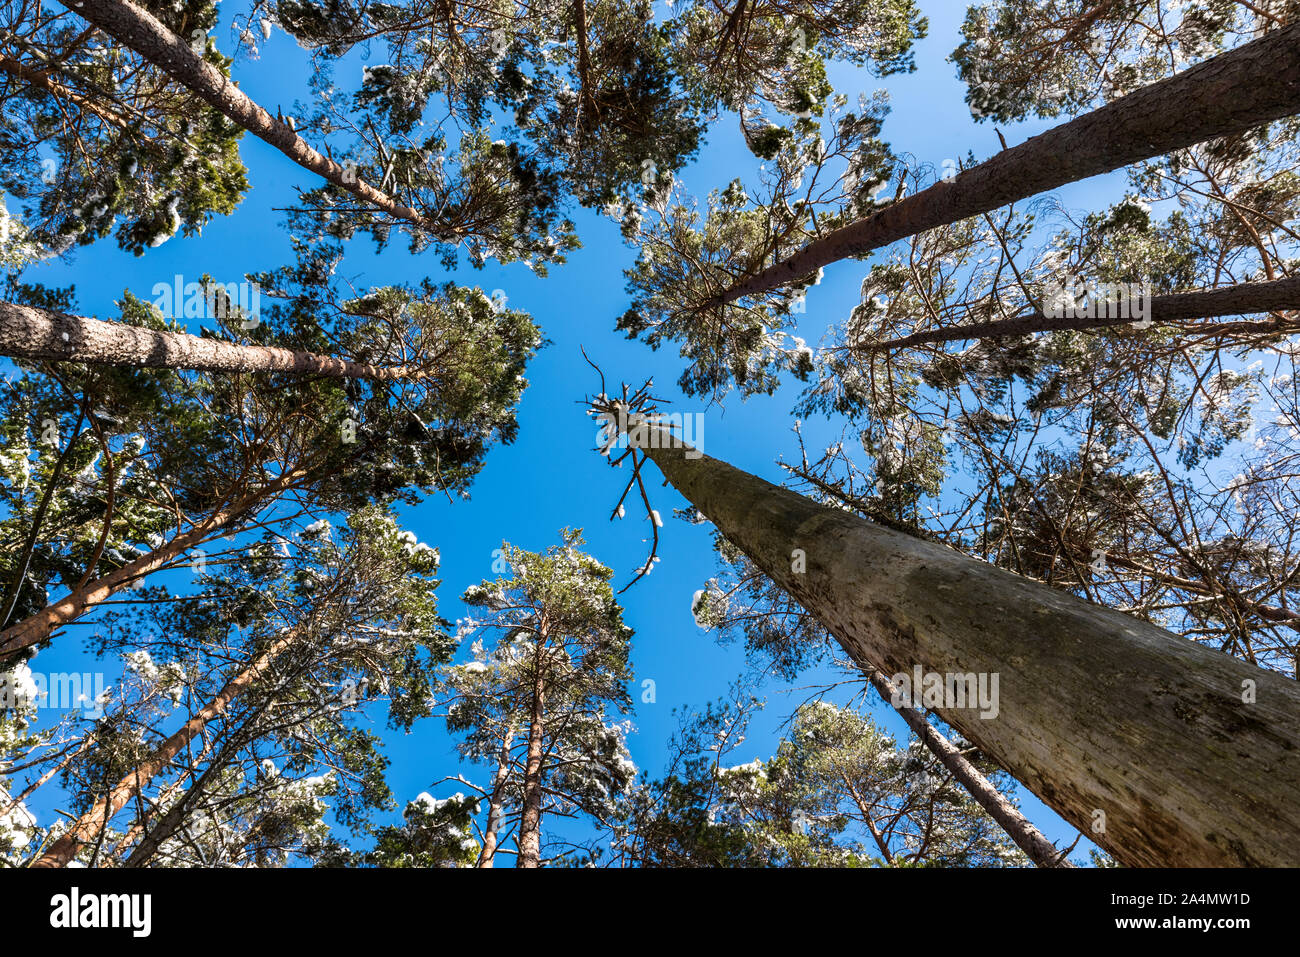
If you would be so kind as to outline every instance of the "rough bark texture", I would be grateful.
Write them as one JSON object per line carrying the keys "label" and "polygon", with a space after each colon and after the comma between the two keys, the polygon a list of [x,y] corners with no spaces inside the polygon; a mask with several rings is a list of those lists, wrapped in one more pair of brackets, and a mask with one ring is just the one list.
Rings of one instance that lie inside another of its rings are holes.
{"label": "rough bark texture", "polygon": [[184,334],[83,317],[7,302],[0,302],[0,355],[18,358],[74,361],[109,365],[230,372],[279,372],[320,375],[335,378],[364,378],[388,381],[422,378],[422,371],[405,367],[380,367],[329,356],[274,347],[240,345]]}
{"label": "rough bark texture", "polygon": [[83,0],[79,3],[69,1],[63,4],[76,14],[138,53],[234,122],[281,152],[297,164],[356,196],[371,206],[427,229],[435,228],[420,213],[364,182],[356,175],[315,150],[286,123],[273,116],[243,93],[233,81],[194,53],[184,40],[172,33],[148,12],[125,0]]}
{"label": "rough bark texture", "polygon": [[195,547],[272,496],[288,488],[306,476],[304,471],[296,471],[279,477],[265,489],[242,500],[229,508],[210,516],[158,548],[100,578],[92,580],[28,618],[0,632],[0,662],[46,639],[58,628],[80,617],[116,592],[168,564],[189,549]]}
{"label": "rough bark texture", "polygon": [[[831,631],[854,660],[890,676],[911,672],[999,674],[998,717],[985,720],[973,709],[936,707],[936,713],[1120,862],[1130,866],[1300,866],[1300,685],[1117,611],[1099,606],[948,549],[823,506],[705,455],[689,460],[679,439],[662,433],[659,448],[644,449],[667,479],[724,534]],[[792,550],[805,550],[806,572],[792,571]],[[1255,702],[1243,703],[1243,688],[1255,689]]]}
{"label": "rough bark texture", "polygon": [[1200,63],[1026,141],[921,192],[815,240],[794,255],[739,282],[713,299],[715,305],[787,285],[841,259],[859,256],[908,236],[996,209],[1033,195],[1217,137],[1236,133],[1300,111],[1300,21],[1278,29],[1243,46]]}
{"label": "rough bark texture", "polygon": [[489,796],[489,808],[484,831],[484,840],[476,866],[480,868],[493,868],[502,820],[506,786],[509,778],[510,762],[510,745],[513,738],[513,730],[505,735],[499,755],[497,770],[494,775],[492,791]]}
{"label": "rough bark texture", "polygon": [[154,750],[148,759],[121,780],[108,794],[93,805],[30,866],[37,867],[66,867],[75,857],[79,847],[92,842],[115,815],[159,773],[165,769],[181,750],[205,728],[208,722],[221,715],[235,698],[250,687],[278,657],[302,636],[298,631],[291,631],[271,645],[250,665],[231,678],[208,704]]}
{"label": "rough bark texture", "polygon": [[546,639],[547,624],[544,618],[541,623],[535,669],[525,774],[523,786],[523,807],[519,826],[517,868],[535,868],[540,866],[540,829],[542,798],[542,767],[544,736],[545,687],[542,654]]}
{"label": "rough bark texture", "polygon": [[1019,811],[946,737],[933,727],[921,712],[908,706],[893,706],[894,688],[887,677],[874,669],[866,668],[866,676],[882,697],[891,704],[927,748],[934,753],[953,776],[1035,864],[1041,867],[1072,867],[1061,852],[1036,828]]}
{"label": "rough bark texture", "polygon": [[[1300,310],[1300,275],[1269,282],[1245,283],[1211,290],[1151,297],[1149,319],[1154,324],[1178,323],[1208,318]],[[1093,329],[1131,324],[1141,318],[1081,317],[1048,317],[1040,310],[1024,316],[927,330],[895,339],[859,346],[862,351],[882,351],[929,343],[1029,335],[1043,332]],[[1262,322],[1190,325],[1185,328],[1191,333],[1220,334],[1244,332],[1262,335],[1283,334],[1300,329],[1300,323],[1279,318]]]}

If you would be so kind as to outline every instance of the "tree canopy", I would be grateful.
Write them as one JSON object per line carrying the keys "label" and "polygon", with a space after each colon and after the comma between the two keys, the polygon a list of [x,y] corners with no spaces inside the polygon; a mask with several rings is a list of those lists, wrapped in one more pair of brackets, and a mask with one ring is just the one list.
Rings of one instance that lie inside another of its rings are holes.
{"label": "tree canopy", "polygon": [[1300,382],[1300,4],[1293,0],[979,0],[950,9],[920,0],[184,0],[0,1],[0,866],[9,867],[945,867],[1300,864],[1294,749],[1300,745]]}

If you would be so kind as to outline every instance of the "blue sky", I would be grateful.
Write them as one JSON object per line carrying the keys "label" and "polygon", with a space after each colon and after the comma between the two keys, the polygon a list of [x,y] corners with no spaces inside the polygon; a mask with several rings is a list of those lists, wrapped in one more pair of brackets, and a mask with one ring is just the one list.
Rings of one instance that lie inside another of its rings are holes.
{"label": "blue sky", "polygon": [[[779,483],[778,457],[797,451],[790,429],[797,382],[770,397],[731,398],[708,408],[675,390],[682,363],[671,346],[656,352],[615,332],[613,323],[629,304],[621,272],[637,255],[622,243],[615,223],[581,211],[574,216],[584,246],[542,280],[521,265],[457,271],[450,279],[507,294],[509,306],[530,311],[553,343],[534,360],[519,416],[519,440],[493,451],[467,502],[435,497],[402,513],[406,526],[442,552],[442,614],[453,621],[465,613],[457,598],[467,585],[492,576],[493,551],[505,539],[530,550],[545,549],[563,526],[583,528],[591,553],[614,568],[620,588],[645,559],[649,524],[630,507],[624,521],[607,520],[627,473],[611,471],[592,449],[596,431],[577,400],[597,390],[596,379],[578,351],[581,344],[612,381],[654,379],[657,394],[674,401],[667,410],[706,413],[703,447],[709,454]],[[633,659],[637,680],[655,680],[656,703],[637,703],[631,749],[636,764],[654,774],[661,770],[676,705],[700,705],[719,696],[746,666],[739,649],[723,647],[695,625],[689,609],[692,595],[715,570],[708,526],[692,526],[669,517],[685,501],[656,479],[650,486],[654,505],[665,518],[657,570],[623,596],[627,622],[635,629]],[[235,214],[210,223],[198,238],[175,237],[138,259],[103,241],[67,259],[32,268],[24,278],[54,286],[75,283],[80,311],[108,317],[125,288],[148,300],[154,283],[203,273],[225,282],[290,261],[289,243],[280,226],[295,187],[314,188],[315,178],[257,139],[245,135],[240,148],[253,187]],[[836,89],[856,101],[857,92],[888,88],[893,108],[882,134],[895,151],[936,167],[972,152],[981,159],[1000,149],[993,127],[972,122],[948,54],[955,48],[964,5],[948,0],[921,4],[930,21],[930,35],[917,46],[917,72],[881,80],[842,64],[831,69]],[[392,764],[388,779],[400,803],[412,798],[436,779],[459,772],[485,783],[484,769],[458,767],[453,741],[434,718],[406,736],[384,731]],[[278,29],[257,60],[238,62],[233,70],[243,90],[271,111],[306,98],[306,56]],[[712,128],[698,159],[680,177],[700,197],[737,176],[754,181],[758,161],[742,145],[733,116]],[[377,257],[367,239],[350,245],[342,270],[364,285],[448,278],[434,255],[411,256],[399,240]],[[823,282],[811,292],[797,333],[813,345],[855,305],[867,263],[843,262],[827,269]],[[792,686],[768,685],[769,708],[736,758],[747,761],[773,753],[779,723],[804,696],[796,690],[826,677],[810,672]],[[1071,186],[1057,194],[1070,209],[1097,209],[1123,195],[1122,173]],[[32,664],[39,671],[85,670],[91,665],[70,640],[55,644]],[[1052,839],[1068,845],[1076,832],[1021,788],[1024,812]],[[810,448],[831,440],[838,426],[810,421],[804,425]],[[1019,142],[1051,124],[1036,122],[1002,128],[1009,143]],[[875,719],[904,739],[905,727],[888,707],[874,703]],[[32,806],[48,824],[55,795],[47,794]],[[219,47],[231,47],[225,29],[215,33]],[[1087,856],[1082,841],[1075,859]]]}

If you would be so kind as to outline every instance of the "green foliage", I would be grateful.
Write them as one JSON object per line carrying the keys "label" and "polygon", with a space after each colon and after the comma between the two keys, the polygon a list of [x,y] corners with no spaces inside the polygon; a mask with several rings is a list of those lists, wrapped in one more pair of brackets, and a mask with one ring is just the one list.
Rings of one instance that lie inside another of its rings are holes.
{"label": "green foliage", "polygon": [[350,851],[341,847],[317,860],[317,866],[336,866],[402,868],[459,867],[471,866],[478,856],[479,844],[472,836],[472,821],[481,801],[459,793],[447,799],[437,800],[424,793],[408,804],[403,813],[404,824],[376,829],[373,849],[362,851]]}
{"label": "green foliage", "polygon": [[[499,558],[511,575],[470,587],[462,597],[474,616],[460,623],[460,635],[476,634],[471,661],[443,669],[439,698],[446,711],[448,729],[461,736],[461,755],[496,768],[494,792],[509,818],[521,814],[531,741],[541,743],[540,776],[543,816],[580,812],[600,822],[611,818],[618,798],[630,788],[636,773],[625,746],[630,724],[615,720],[632,709],[627,684],[633,678],[629,659],[631,630],[625,625],[611,585],[613,571],[579,550],[584,541],[578,531],[563,530],[560,544],[538,554],[504,544]],[[484,638],[497,636],[490,646]]]}
{"label": "green foliage", "polygon": [[[177,233],[195,236],[212,217],[231,213],[249,187],[236,145],[244,131],[138,55],[100,33],[88,31],[75,13],[35,10],[29,5],[6,4],[0,11],[5,34],[12,38],[11,53],[4,54],[0,75],[0,186],[22,202],[22,244],[60,254],[115,232],[117,244],[139,256]],[[143,5],[184,37],[207,34],[217,23],[216,5],[207,0],[186,0],[182,3],[149,3]],[[206,41],[202,57],[225,75],[231,63]]]}
{"label": "green foliage", "polygon": [[783,290],[722,305],[713,298],[742,277],[790,255],[811,238],[879,207],[873,195],[888,181],[894,159],[877,136],[887,109],[883,98],[861,100],[858,112],[845,112],[847,99],[837,96],[825,121],[833,130],[829,141],[823,139],[823,121],[798,118],[785,127],[758,121],[746,126],[746,136],[756,154],[773,152],[772,167],[759,170],[764,190],[756,199],[738,179],[709,195],[704,215],[681,192],[655,185],[646,194],[647,214],[625,219],[624,235],[641,246],[641,258],[626,274],[633,304],[616,325],[631,338],[640,337],[653,348],[676,341],[687,364],[678,384],[687,395],[720,395],[734,386],[745,395],[774,392],[784,371],[805,379],[813,369],[813,354],[801,340],[784,331],[804,309],[804,291],[821,280],[811,275]]}
{"label": "green foliage", "polygon": [[966,100],[974,117],[1005,123],[1035,115],[1045,117],[1073,114],[1166,77],[1172,65],[1202,59],[1224,49],[1236,31],[1262,30],[1273,24],[1264,18],[1251,24],[1254,7],[1227,0],[1198,0],[1177,4],[1127,0],[1099,4],[1081,0],[1054,0],[1048,4],[1029,0],[999,0],[969,7],[962,29],[963,42],[952,55],[968,88]]}
{"label": "green foliage", "polygon": [[686,716],[672,747],[670,774],[641,788],[629,802],[622,840],[626,854],[643,866],[772,867],[939,866],[1022,866],[1027,862],[1002,831],[917,741],[903,751],[859,711],[818,700],[800,707],[771,759],[727,767],[722,762],[744,742],[749,718],[759,702],[741,692],[735,702],[711,705],[702,713]]}

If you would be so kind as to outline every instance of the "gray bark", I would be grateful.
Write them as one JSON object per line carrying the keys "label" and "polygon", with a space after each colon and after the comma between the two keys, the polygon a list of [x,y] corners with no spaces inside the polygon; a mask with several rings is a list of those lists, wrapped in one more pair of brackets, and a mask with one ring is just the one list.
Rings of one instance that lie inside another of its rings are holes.
{"label": "gray bark", "polygon": [[[904,705],[894,708],[922,742],[1028,857],[1039,867],[1072,867],[1062,852],[1053,845],[968,759],[915,708]],[[876,670],[864,668],[868,680],[881,696],[892,705],[895,689],[887,677]]]}
{"label": "gray bark", "polygon": [[407,367],[380,367],[336,357],[276,347],[241,345],[185,334],[84,317],[7,302],[0,302],[0,355],[18,358],[73,361],[108,365],[229,372],[279,372],[320,375],[335,378],[364,378],[387,381],[422,378],[422,371]]}
{"label": "gray bark", "polygon": [[714,305],[761,293],[799,280],[834,262],[866,253],[917,233],[984,213],[1033,195],[1217,137],[1233,134],[1300,111],[1300,25],[1299,21],[1187,69],[1032,138],[958,174],[952,181],[940,183],[814,240],[796,254],[741,280],[709,302]]}
{"label": "gray bark", "polygon": [[[986,720],[974,709],[942,706],[931,709],[1121,863],[1130,866],[1298,866],[1300,853],[1300,685],[1112,609],[1101,607],[949,549],[829,508],[710,457],[686,458],[681,440],[661,432],[646,452],[670,482],[759,567],[829,629],[855,662],[889,676],[914,672],[999,675],[998,715]],[[791,557],[795,548],[805,551],[805,571]],[[1254,689],[1254,701],[1245,704],[1243,689]]]}
{"label": "gray bark", "polygon": [[[1151,296],[1149,320],[1156,325],[1227,316],[1239,316],[1300,309],[1300,275],[1268,282],[1244,283],[1203,291]],[[1048,317],[1040,309],[1026,315],[999,320],[929,329],[898,338],[853,347],[862,351],[882,351],[929,343],[1030,335],[1043,332],[1074,330],[1080,331],[1132,324],[1136,318],[1086,317]],[[1255,322],[1192,324],[1185,327],[1188,333],[1207,335],[1242,333],[1258,335],[1281,335],[1300,329],[1295,319],[1289,322],[1280,317],[1271,320]]]}

